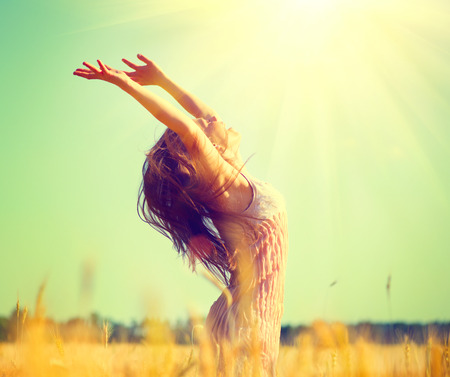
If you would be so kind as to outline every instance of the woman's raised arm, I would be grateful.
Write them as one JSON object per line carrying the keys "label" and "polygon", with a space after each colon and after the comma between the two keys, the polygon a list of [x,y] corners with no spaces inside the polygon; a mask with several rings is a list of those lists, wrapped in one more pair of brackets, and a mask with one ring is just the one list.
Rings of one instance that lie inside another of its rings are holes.
{"label": "woman's raised arm", "polygon": [[198,133],[199,129],[193,120],[184,113],[176,108],[168,102],[153,93],[150,92],[129,77],[125,72],[111,68],[98,60],[100,69],[86,62],[83,63],[88,69],[77,69],[74,73],[74,75],[88,79],[97,79],[112,83],[126,92],[134,98],[144,107],[157,119],[179,135],[185,145],[189,149],[194,143],[195,137]]}
{"label": "woman's raised arm", "polygon": [[131,72],[125,72],[132,80],[142,85],[156,85],[167,91],[181,106],[195,118],[203,118],[210,121],[214,116],[216,120],[219,120],[219,116],[213,109],[208,106],[197,97],[183,88],[166,75],[158,65],[146,57],[138,53],[137,57],[146,65],[138,65],[126,59],[122,59],[122,61],[134,70]]}
{"label": "woman's raised arm", "polygon": [[[225,161],[199,126],[191,118],[168,102],[147,90],[128,76],[125,72],[114,69],[98,60],[100,69],[86,62],[82,63],[88,68],[80,68],[75,71],[74,75],[88,79],[95,79],[109,82],[119,87],[133,97],[157,119],[169,128],[178,134],[187,149],[198,161],[204,168],[205,179],[210,180],[210,182],[220,188],[228,182],[233,181],[228,191],[236,190],[240,190],[243,185],[245,189],[249,187],[248,182],[239,173],[237,169]],[[228,196],[222,196],[226,200]]]}
{"label": "woman's raised arm", "polygon": [[218,199],[224,207],[229,210],[239,212],[246,208],[242,203],[247,203],[251,200],[252,191],[248,182],[235,167],[225,161],[202,130],[189,116],[158,96],[148,91],[124,72],[110,67],[98,60],[100,69],[88,63],[83,63],[88,69],[79,68],[73,74],[87,79],[97,79],[112,83],[131,95],[157,119],[169,128],[178,134],[187,149],[198,161],[203,167],[204,179],[211,182],[213,190],[222,188],[230,182],[231,183]]}

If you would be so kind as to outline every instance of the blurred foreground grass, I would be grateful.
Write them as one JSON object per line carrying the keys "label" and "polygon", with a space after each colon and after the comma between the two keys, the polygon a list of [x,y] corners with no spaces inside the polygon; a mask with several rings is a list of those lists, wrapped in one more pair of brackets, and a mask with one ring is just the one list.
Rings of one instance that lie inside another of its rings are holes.
{"label": "blurred foreground grass", "polygon": [[[87,377],[94,376],[135,377],[139,376],[152,377],[212,377],[216,376],[216,358],[201,319],[192,318],[189,326],[188,345],[180,345],[167,323],[156,320],[145,320],[141,329],[141,340],[135,343],[111,341],[113,326],[107,321],[102,322],[77,320],[72,322],[63,329],[60,325],[46,318],[42,299],[43,285],[39,290],[34,315],[28,314],[28,308],[20,309],[19,300],[9,322],[7,343],[0,343],[0,377]],[[278,377],[450,377],[449,342],[450,338],[448,326],[430,326],[417,343],[412,340],[411,333],[395,333],[395,326],[389,326],[390,330],[385,336],[394,337],[396,344],[377,344],[368,329],[350,335],[350,328],[342,323],[328,323],[319,320],[313,322],[310,327],[304,329],[292,341],[292,346],[281,346],[277,365]],[[240,355],[238,350],[227,350],[227,372],[220,377],[264,377],[259,373],[260,357],[257,343],[251,347],[251,352],[239,374],[233,374],[237,365],[235,361]],[[388,339],[379,339],[382,343]]]}
{"label": "blurred foreground grass", "polygon": [[[171,343],[163,344],[148,344],[114,343],[107,346],[101,343],[64,343],[56,337],[55,341],[42,343],[35,338],[22,343],[0,343],[0,377],[33,376],[59,377],[86,376],[122,376],[126,377],[141,376],[197,376],[208,377],[216,375],[210,359],[206,360],[201,351],[202,345],[184,346]],[[448,346],[434,342],[431,338],[427,345],[417,345],[406,341],[402,344],[394,345],[381,345],[370,343],[361,339],[353,344],[342,344],[337,347],[326,347],[316,342],[309,335],[299,338],[296,346],[281,347],[278,363],[278,376],[295,377],[323,376],[338,377],[424,377],[443,377],[450,376],[448,353]],[[258,376],[252,373],[247,375]]]}

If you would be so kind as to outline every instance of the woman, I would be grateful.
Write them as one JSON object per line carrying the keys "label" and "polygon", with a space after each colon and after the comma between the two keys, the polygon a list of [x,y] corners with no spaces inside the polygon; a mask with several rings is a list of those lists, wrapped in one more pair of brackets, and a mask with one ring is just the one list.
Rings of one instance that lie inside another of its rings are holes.
{"label": "woman", "polygon": [[[271,186],[248,175],[239,152],[240,134],[231,128],[226,129],[216,112],[175,83],[153,62],[142,55],[137,56],[145,65],[137,65],[123,58],[132,71],[127,72],[114,69],[98,61],[99,68],[85,62],[86,68],[78,68],[73,74],[84,78],[102,80],[116,85],[134,98],[168,128],[148,154],[144,164],[139,206],[141,218],[172,240],[177,251],[188,257],[191,268],[200,263],[225,285],[224,292],[212,306],[206,320],[206,326],[213,342],[217,347],[219,356],[218,374],[225,374],[227,369],[239,375],[248,372],[248,360],[252,360],[252,368],[261,368],[262,375],[274,376],[278,353],[284,290],[284,279],[287,251],[287,221],[283,198]],[[194,119],[188,116],[156,95],[144,89],[143,85],[158,85],[169,93]]]}

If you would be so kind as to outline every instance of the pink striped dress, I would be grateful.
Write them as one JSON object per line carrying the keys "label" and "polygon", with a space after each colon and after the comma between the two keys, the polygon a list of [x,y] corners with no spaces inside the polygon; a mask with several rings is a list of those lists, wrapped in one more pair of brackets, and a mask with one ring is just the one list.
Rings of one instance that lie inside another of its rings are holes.
{"label": "pink striped dress", "polygon": [[[256,235],[251,242],[238,248],[238,256],[237,263],[240,277],[235,271],[231,271],[231,283],[228,289],[229,295],[224,293],[213,303],[206,320],[206,328],[219,351],[219,374],[223,374],[223,370],[229,364],[230,360],[224,360],[220,354],[225,344],[239,350],[238,356],[233,359],[239,364],[239,359],[243,362],[257,341],[263,376],[276,376],[275,368],[278,355],[283,305],[286,262],[288,247],[287,216],[283,196],[269,184],[254,178],[247,178],[253,190],[253,198],[251,204],[244,212],[242,218],[251,222]],[[239,365],[234,368],[239,376]]]}

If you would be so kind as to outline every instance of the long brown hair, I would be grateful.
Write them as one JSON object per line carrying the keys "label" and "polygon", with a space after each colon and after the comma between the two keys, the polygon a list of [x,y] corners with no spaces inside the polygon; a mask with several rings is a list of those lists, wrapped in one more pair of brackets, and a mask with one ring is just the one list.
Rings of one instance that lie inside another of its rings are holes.
{"label": "long brown hair", "polygon": [[176,133],[168,129],[148,153],[142,169],[143,180],[140,186],[138,200],[138,213],[141,219],[171,240],[178,253],[188,258],[191,267],[194,271],[197,260],[226,286],[230,284],[230,273],[235,267],[233,263],[233,251],[228,250],[214,225],[212,220],[219,220],[227,215],[218,210],[214,205],[217,197],[222,191],[213,191],[210,184],[201,179],[200,168],[186,149],[182,141]]}

